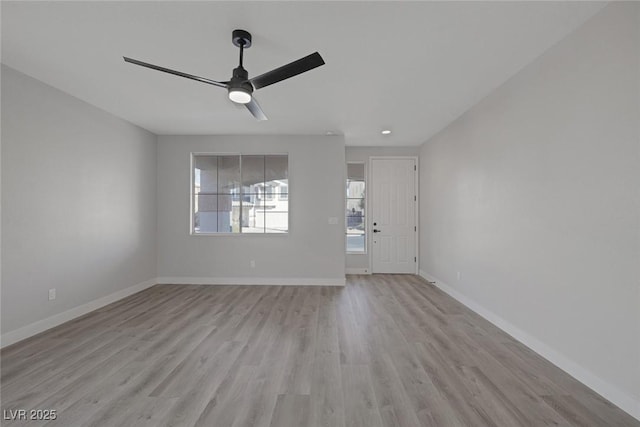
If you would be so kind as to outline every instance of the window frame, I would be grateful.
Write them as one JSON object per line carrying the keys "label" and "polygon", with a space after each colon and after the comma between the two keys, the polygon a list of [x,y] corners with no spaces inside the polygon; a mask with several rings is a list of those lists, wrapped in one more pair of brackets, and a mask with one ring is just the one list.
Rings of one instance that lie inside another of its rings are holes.
{"label": "window frame", "polygon": [[[290,193],[291,181],[291,175],[290,170],[291,160],[289,152],[252,153],[224,152],[191,152],[189,156],[189,218],[188,223],[190,236],[284,236],[288,236],[291,232],[291,218],[290,205],[287,198],[287,231],[277,232],[247,233],[239,232],[235,233],[231,232],[195,232],[194,228],[195,180],[195,159],[199,156],[239,156],[240,172],[241,180],[242,178],[242,156],[287,156],[287,168],[288,194]],[[239,214],[242,215],[242,208],[243,198],[245,195],[242,191],[242,182],[240,182],[239,201]]]}
{"label": "window frame", "polygon": [[[367,230],[368,230],[369,205],[368,207],[369,199],[368,194],[367,165],[367,161],[347,161],[346,166],[345,193],[344,197],[345,203],[345,253],[348,255],[367,255],[369,251],[368,250],[369,239]],[[347,248],[346,241],[348,237],[347,227],[348,229],[348,217],[346,214],[346,208],[349,200],[358,198],[349,198],[347,192],[347,185],[349,180],[348,171],[348,166],[351,164],[356,164],[363,165],[363,173],[364,191],[363,196],[365,204],[364,209],[365,213],[363,222],[364,230],[363,237],[364,235],[364,247],[363,251],[349,251]]]}

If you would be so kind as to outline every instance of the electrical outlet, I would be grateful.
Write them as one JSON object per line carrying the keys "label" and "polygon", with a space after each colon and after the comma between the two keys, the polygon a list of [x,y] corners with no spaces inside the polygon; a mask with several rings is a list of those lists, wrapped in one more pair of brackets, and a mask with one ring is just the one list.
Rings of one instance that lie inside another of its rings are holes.
{"label": "electrical outlet", "polygon": [[50,289],[49,288],[48,295],[48,299],[51,301],[56,299],[56,289],[54,288]]}
{"label": "electrical outlet", "polygon": [[457,274],[457,279],[459,282],[462,278],[462,273],[458,271]]}
{"label": "electrical outlet", "polygon": [[251,268],[255,268],[255,260],[251,260],[250,262],[250,266]]}

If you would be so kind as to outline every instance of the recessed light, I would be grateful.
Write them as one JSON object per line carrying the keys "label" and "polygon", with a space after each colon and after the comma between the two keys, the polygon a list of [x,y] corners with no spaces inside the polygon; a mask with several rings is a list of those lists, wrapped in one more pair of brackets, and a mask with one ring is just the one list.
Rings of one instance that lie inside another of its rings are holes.
{"label": "recessed light", "polygon": [[334,135],[334,132],[332,131],[327,131],[326,134],[327,135],[329,136]]}
{"label": "recessed light", "polygon": [[386,130],[382,130],[381,132],[383,135],[387,135],[391,134],[391,130],[385,129]]}

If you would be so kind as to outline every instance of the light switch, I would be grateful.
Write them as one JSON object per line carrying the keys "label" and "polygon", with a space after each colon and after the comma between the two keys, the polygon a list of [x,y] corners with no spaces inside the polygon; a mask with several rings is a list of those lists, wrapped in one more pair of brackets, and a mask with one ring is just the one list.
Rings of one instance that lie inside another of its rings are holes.
{"label": "light switch", "polygon": [[338,218],[336,217],[329,217],[328,222],[331,225],[337,225],[338,223]]}

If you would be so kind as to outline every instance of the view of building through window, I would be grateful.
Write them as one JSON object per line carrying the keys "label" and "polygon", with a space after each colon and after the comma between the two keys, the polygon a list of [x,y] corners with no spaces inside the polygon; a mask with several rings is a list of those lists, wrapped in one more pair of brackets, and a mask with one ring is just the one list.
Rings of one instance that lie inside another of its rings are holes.
{"label": "view of building through window", "polygon": [[193,156],[192,233],[197,234],[228,233],[288,233],[288,155],[220,155],[198,154]]}
{"label": "view of building through window", "polygon": [[365,167],[364,163],[347,163],[347,170],[346,195],[346,250],[350,253],[366,253],[366,232],[365,211],[366,207],[365,190]]}

